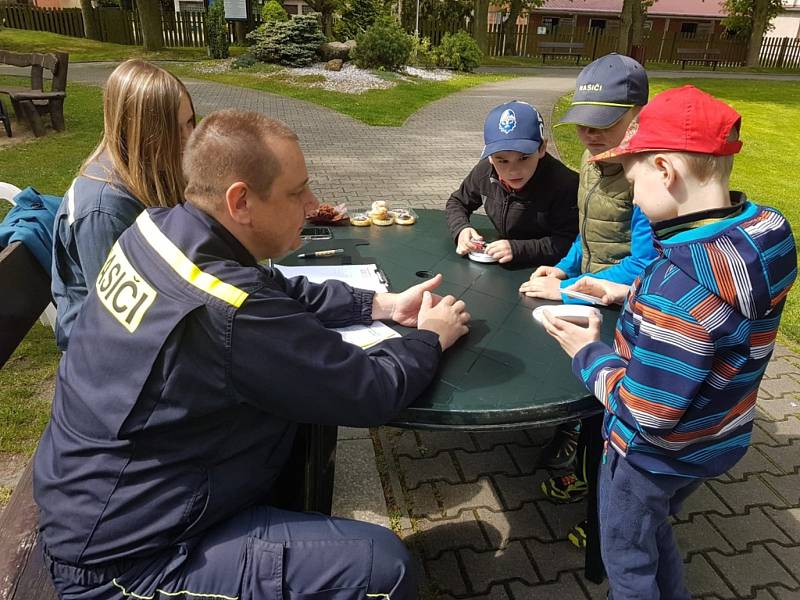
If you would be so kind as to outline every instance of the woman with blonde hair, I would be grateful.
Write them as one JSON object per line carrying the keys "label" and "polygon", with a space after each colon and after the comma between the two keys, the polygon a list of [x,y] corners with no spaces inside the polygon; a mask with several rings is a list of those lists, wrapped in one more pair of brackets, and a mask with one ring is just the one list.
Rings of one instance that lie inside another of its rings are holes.
{"label": "woman with blonde hair", "polygon": [[121,233],[131,225],[146,207],[170,207],[182,202],[185,182],[181,165],[182,148],[195,126],[195,113],[189,93],[183,83],[170,73],[145,61],[133,59],[120,64],[110,75],[104,91],[104,133],[99,145],[81,167],[65,196],[55,221],[52,275],[52,293],[57,306],[56,342],[65,351],[72,326],[112,247]]}

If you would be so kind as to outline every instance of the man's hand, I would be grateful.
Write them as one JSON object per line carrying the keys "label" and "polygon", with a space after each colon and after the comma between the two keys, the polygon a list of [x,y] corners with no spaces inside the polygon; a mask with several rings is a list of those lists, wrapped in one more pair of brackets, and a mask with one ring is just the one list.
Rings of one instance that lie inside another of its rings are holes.
{"label": "man's hand", "polygon": [[[376,293],[373,299],[373,307],[372,316],[373,320],[391,320],[401,325],[412,327],[416,327],[418,323],[418,315],[422,302],[423,292],[430,292],[441,284],[442,280],[441,273],[421,283],[411,287],[400,293]],[[432,294],[433,303],[437,304],[441,300],[440,296]]]}
{"label": "man's hand", "polygon": [[513,260],[513,253],[510,242],[507,240],[497,240],[487,245],[484,252],[494,258],[498,259],[498,263],[507,263]]}
{"label": "man's hand", "polygon": [[443,351],[449,348],[462,336],[468,332],[467,324],[471,317],[467,311],[464,302],[449,295],[442,298],[436,303],[430,291],[424,291],[418,318],[418,329],[431,331],[437,334]]}
{"label": "man's hand", "polygon": [[568,289],[598,297],[606,304],[623,304],[630,291],[630,287],[626,285],[590,277],[583,277],[567,288]]}
{"label": "man's hand", "polygon": [[563,280],[567,278],[566,273],[560,269],[552,266],[540,266],[532,273],[529,279],[532,280],[542,277],[554,277],[558,279]]}
{"label": "man's hand", "polygon": [[533,277],[521,285],[519,291],[529,297],[552,300],[561,300],[561,292],[560,285],[561,279],[553,276],[542,276],[534,278]]}
{"label": "man's hand", "polygon": [[462,256],[470,252],[479,250],[478,246],[472,243],[473,239],[483,240],[483,237],[473,228],[467,227],[458,234],[456,253]]}
{"label": "man's hand", "polygon": [[556,317],[552,317],[550,311],[544,310],[542,322],[546,330],[561,346],[564,351],[572,358],[584,347],[589,344],[600,339],[600,320],[597,316],[593,314],[588,317],[588,327],[582,327]]}

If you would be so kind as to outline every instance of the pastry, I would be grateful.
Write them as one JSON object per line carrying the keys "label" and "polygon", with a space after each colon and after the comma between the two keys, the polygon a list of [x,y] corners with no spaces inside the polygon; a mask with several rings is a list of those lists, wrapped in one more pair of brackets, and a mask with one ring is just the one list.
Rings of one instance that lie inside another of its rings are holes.
{"label": "pastry", "polygon": [[369,214],[373,224],[381,226],[386,226],[394,224],[394,217],[387,209],[385,201],[375,201],[372,205],[372,209]]}
{"label": "pastry", "polygon": [[395,218],[395,222],[399,225],[412,225],[416,222],[416,218],[408,211],[404,209],[394,211]]}
{"label": "pastry", "polygon": [[350,221],[351,225],[360,227],[369,226],[372,222],[370,216],[365,213],[359,213],[351,216]]}

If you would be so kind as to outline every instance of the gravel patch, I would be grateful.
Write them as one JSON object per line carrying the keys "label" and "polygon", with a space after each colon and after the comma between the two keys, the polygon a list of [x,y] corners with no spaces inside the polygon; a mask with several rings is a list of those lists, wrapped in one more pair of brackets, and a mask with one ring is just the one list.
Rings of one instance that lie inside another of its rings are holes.
{"label": "gravel patch", "polygon": [[326,77],[324,81],[310,83],[308,87],[318,87],[330,91],[353,94],[360,94],[372,89],[388,89],[395,86],[395,82],[385,80],[366,70],[361,69],[347,62],[340,71],[329,71],[324,69],[325,63],[317,63],[310,67],[300,68],[290,68],[286,70],[289,75],[294,76],[313,75]]}
{"label": "gravel patch", "polygon": [[443,69],[423,69],[410,66],[405,66],[403,72],[408,75],[422,79],[438,81],[443,81],[451,79],[453,75],[453,72]]}
{"label": "gravel patch", "polygon": [[[323,81],[301,82],[308,87],[320,88],[330,91],[351,94],[360,94],[373,89],[389,89],[395,86],[398,81],[428,80],[437,81],[449,80],[452,76],[452,72],[441,69],[423,69],[407,66],[399,73],[395,75],[396,80],[388,80],[380,77],[367,70],[361,69],[350,63],[345,63],[340,71],[330,71],[325,69],[325,63],[319,62],[309,67],[297,68],[280,68],[273,71],[252,73],[255,77],[266,78],[280,78],[299,85],[301,81],[292,82],[293,79],[308,76],[324,77]],[[194,71],[211,74],[237,72],[237,70],[232,68],[233,58],[218,61],[202,63],[194,66]]]}

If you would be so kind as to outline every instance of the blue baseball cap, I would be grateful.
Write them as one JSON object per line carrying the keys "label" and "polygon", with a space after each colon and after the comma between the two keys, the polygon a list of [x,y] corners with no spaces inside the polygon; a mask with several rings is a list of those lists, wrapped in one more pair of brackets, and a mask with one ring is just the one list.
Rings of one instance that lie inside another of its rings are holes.
{"label": "blue baseball cap", "polygon": [[515,151],[527,154],[534,154],[542,144],[544,127],[542,119],[535,107],[525,102],[515,100],[495,107],[487,115],[484,125],[484,146],[481,156],[481,160],[500,151]]}
{"label": "blue baseball cap", "polygon": [[612,127],[631,107],[647,105],[649,90],[648,78],[644,68],[639,62],[627,56],[615,53],[611,53],[596,60],[585,67],[577,77],[575,91],[571,106],[560,120],[558,125],[567,124],[574,124],[601,129]]}

